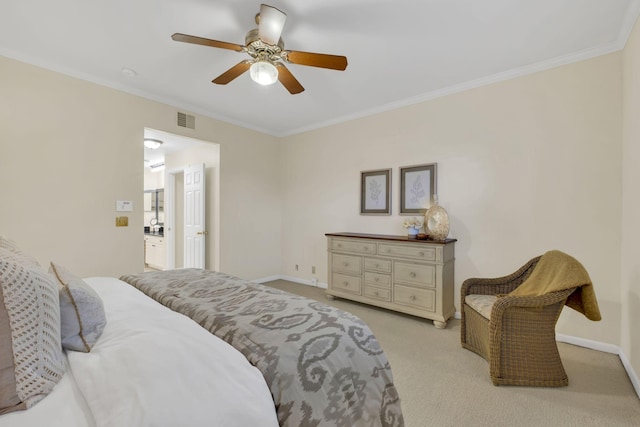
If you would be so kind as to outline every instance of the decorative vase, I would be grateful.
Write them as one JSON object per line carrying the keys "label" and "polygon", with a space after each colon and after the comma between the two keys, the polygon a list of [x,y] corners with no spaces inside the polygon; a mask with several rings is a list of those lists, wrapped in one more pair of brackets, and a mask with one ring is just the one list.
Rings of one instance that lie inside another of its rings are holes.
{"label": "decorative vase", "polygon": [[443,207],[439,205],[437,195],[434,195],[434,201],[432,206],[426,211],[424,225],[427,233],[431,239],[441,241],[445,240],[449,233],[449,217],[447,212]]}
{"label": "decorative vase", "polygon": [[407,229],[408,231],[408,237],[411,238],[415,238],[419,232],[419,228],[415,226],[412,226]]}

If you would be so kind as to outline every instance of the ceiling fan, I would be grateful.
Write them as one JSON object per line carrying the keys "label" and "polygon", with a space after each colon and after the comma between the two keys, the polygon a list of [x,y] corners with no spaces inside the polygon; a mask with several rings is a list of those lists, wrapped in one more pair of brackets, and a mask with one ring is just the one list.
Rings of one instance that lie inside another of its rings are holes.
{"label": "ceiling fan", "polygon": [[296,94],[305,90],[282,61],[289,63],[338,70],[345,70],[347,66],[347,58],[343,56],[287,50],[284,49],[284,40],[280,37],[286,20],[286,14],[274,7],[262,4],[259,13],[254,17],[258,27],[249,31],[245,38],[245,45],[236,44],[178,33],[172,35],[173,40],[183,42],[232,50],[249,54],[251,58],[242,61],[215,78],[212,82],[217,84],[226,85],[248,70],[252,80],[262,85],[269,85],[274,83],[278,80],[291,94]]}

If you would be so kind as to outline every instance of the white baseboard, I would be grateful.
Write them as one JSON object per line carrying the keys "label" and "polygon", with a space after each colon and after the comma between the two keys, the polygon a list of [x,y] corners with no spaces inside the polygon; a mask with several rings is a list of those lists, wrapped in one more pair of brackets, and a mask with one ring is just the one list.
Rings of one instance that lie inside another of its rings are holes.
{"label": "white baseboard", "polygon": [[252,279],[251,281],[259,283],[263,283],[277,280],[282,279],[282,276],[280,275],[274,275],[276,276],[272,276],[256,279]]}
{"label": "white baseboard", "polygon": [[614,345],[562,334],[556,334],[557,341],[579,346],[604,352],[618,355],[639,398],[640,398],[640,380],[637,374],[633,368],[627,357],[620,347]]}
{"label": "white baseboard", "polygon": [[620,351],[618,354],[624,367],[635,390],[640,399],[640,380],[637,374],[633,368],[630,362],[627,358],[624,352]]}
{"label": "white baseboard", "polygon": [[276,276],[271,276],[263,278],[251,280],[258,283],[263,283],[276,280],[285,280],[297,283],[320,288],[325,289],[329,288],[327,283],[318,282],[314,285],[311,280],[303,279],[297,277],[284,275],[274,275]]}
{"label": "white baseboard", "polygon": [[[557,341],[579,346],[607,353],[618,355],[635,390],[640,399],[640,379],[623,351],[619,347],[614,345],[591,340],[562,334],[556,334]],[[319,282],[315,285],[309,280],[299,278],[291,276],[281,275],[277,275],[255,280],[254,281],[261,283],[276,280],[285,280],[301,284],[327,289],[329,284]],[[461,313],[456,311],[454,314],[454,319],[461,319]]]}
{"label": "white baseboard", "polygon": [[608,353],[619,355],[621,351],[619,347],[614,345],[591,340],[572,336],[568,335],[560,334],[556,333],[556,339],[557,341],[579,346]]}

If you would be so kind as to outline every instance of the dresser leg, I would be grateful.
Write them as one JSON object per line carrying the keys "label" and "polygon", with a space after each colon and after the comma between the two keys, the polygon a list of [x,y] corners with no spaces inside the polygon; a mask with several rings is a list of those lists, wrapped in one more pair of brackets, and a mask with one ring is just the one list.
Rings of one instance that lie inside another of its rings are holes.
{"label": "dresser leg", "polygon": [[434,320],[433,322],[435,327],[435,328],[440,329],[445,329],[446,327],[447,322],[442,322]]}
{"label": "dresser leg", "polygon": [[330,295],[326,294],[326,298],[329,300],[333,300],[336,298],[332,295]]}

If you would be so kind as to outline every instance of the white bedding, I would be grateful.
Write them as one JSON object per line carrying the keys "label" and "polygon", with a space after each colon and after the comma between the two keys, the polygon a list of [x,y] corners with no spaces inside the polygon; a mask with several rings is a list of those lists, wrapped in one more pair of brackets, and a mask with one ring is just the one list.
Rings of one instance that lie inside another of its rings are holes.
{"label": "white bedding", "polygon": [[190,319],[159,304],[129,285],[114,278],[90,278],[85,280],[103,299],[107,317],[107,324],[103,333],[90,353],[67,352],[70,369],[50,395],[30,409],[0,416],[0,427],[46,426],[158,426],[278,426],[273,400],[261,373],[247,361],[243,355],[225,342],[206,331]]}
{"label": "white bedding", "polygon": [[4,415],[0,415],[0,427],[76,427],[92,427],[96,425],[90,410],[77,386],[67,365],[67,371],[51,393],[44,399],[28,410],[12,412]]}

